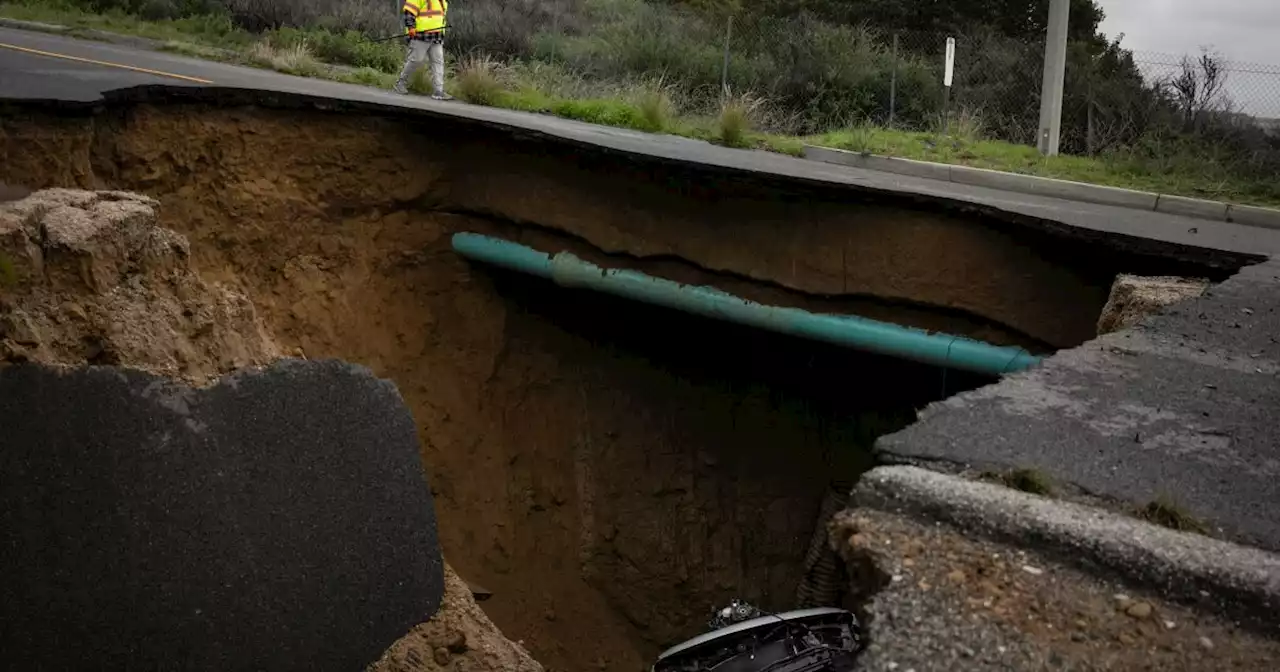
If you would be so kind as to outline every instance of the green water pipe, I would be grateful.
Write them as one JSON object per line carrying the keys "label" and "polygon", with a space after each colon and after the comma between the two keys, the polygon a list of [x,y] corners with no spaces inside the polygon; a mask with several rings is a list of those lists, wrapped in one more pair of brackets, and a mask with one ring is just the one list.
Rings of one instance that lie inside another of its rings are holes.
{"label": "green water pipe", "polygon": [[588,289],[703,316],[851,348],[915,361],[996,376],[1027,369],[1042,359],[1022,348],[996,345],[958,336],[906,327],[856,316],[814,313],[802,309],[763,305],[707,286],[687,285],[629,270],[602,268],[564,251],[553,256],[508,240],[472,233],[457,233],[452,238],[453,249],[464,257],[551,280],[561,286]]}

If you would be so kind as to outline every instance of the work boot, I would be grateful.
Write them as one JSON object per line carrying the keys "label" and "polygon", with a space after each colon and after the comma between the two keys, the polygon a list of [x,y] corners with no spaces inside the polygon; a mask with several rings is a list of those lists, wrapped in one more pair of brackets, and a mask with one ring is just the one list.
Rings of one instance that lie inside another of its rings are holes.
{"label": "work boot", "polygon": [[437,91],[432,94],[431,98],[435,100],[446,101],[455,99],[453,97],[445,92],[441,91]]}

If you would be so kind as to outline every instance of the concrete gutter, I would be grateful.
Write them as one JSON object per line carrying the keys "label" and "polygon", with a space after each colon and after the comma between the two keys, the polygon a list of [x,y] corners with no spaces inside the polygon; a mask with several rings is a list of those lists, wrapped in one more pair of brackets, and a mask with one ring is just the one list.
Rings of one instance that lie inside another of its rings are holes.
{"label": "concrete gutter", "polygon": [[887,466],[874,469],[863,476],[853,494],[852,505],[946,524],[996,540],[1046,552],[1090,572],[1101,570],[1157,591],[1170,600],[1207,607],[1245,621],[1272,622],[1280,602],[1280,556],[1256,549],[1153,525],[1140,520],[1078,504],[1032,495],[1000,486],[908,466]]}
{"label": "concrete gutter", "polygon": [[1280,230],[1280,210],[1168,195],[962,166],[888,157],[817,146],[804,145],[804,158],[814,161],[955,183],[1068,200],[1157,212]]}

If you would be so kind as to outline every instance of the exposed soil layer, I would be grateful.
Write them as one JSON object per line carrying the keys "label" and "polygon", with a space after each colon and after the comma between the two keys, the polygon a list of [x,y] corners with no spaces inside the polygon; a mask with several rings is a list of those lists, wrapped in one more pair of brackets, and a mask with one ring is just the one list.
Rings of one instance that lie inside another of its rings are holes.
{"label": "exposed soil layer", "polygon": [[0,181],[31,187],[74,186],[128,189],[159,199],[162,225],[187,236],[194,265],[205,280],[243,288],[275,341],[286,352],[353,360],[396,382],[418,421],[447,556],[464,575],[494,591],[483,607],[499,626],[553,670],[642,670],[659,648],[700,631],[712,605],[740,596],[769,608],[791,607],[822,497],[830,482],[852,479],[864,465],[857,446],[924,403],[979,383],[970,377],[814,345],[586,294],[467,264],[449,249],[449,234],[464,230],[540,240],[540,246],[579,247],[662,274],[695,273],[792,298],[861,305],[887,319],[1000,341],[1054,347],[1089,339],[1117,269],[1184,275],[1183,266],[1102,250],[1084,258],[1069,242],[1045,247],[1041,236],[945,213],[874,202],[844,203],[834,196],[734,178],[721,181],[558,146],[412,119],[249,107],[119,105],[55,118],[26,109],[0,116]]}
{"label": "exposed soil layer", "polygon": [[[144,370],[198,384],[211,383],[221,375],[281,358],[250,301],[233,287],[207,282],[189,266],[189,243],[182,235],[156,226],[156,201],[132,193],[50,189],[32,195],[0,189],[0,367],[25,361],[69,367],[104,364]],[[403,635],[371,668],[371,672],[541,672],[542,668],[521,646],[507,639],[477,606],[465,584],[446,563],[444,597],[434,617]]]}
{"label": "exposed soil layer", "polygon": [[155,226],[155,201],[135,194],[54,189],[11,203],[0,202],[0,364],[29,361],[68,366],[123,365],[200,384],[242,367],[266,364],[280,356],[249,299],[233,285],[206,282],[191,269],[189,243],[183,236]]}

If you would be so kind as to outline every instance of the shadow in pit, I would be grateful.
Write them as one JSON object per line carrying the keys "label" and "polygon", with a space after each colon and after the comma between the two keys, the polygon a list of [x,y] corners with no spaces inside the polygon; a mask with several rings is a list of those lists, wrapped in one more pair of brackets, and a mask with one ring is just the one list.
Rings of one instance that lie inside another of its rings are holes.
{"label": "shadow in pit", "polygon": [[510,301],[510,309],[553,323],[598,347],[647,360],[650,365],[685,380],[715,382],[729,390],[765,385],[773,396],[798,401],[808,410],[838,423],[847,418],[874,415],[883,419],[883,428],[865,422],[869,441],[912,420],[915,412],[926,404],[994,382],[995,378],[861,351],[742,326],[588,291],[559,287],[548,281],[485,266],[498,291]]}
{"label": "shadow in pit", "polygon": [[[992,378],[782,335],[587,291],[559,287],[548,281],[487,266],[477,266],[507,303],[509,337],[545,344],[568,334],[567,349],[556,351],[562,366],[609,369],[601,375],[615,385],[637,385],[637,380],[661,380],[656,395],[680,395],[673,405],[702,402],[707,408],[680,415],[675,432],[731,456],[723,459],[755,460],[757,465],[724,478],[765,479],[802,488],[803,511],[794,511],[789,547],[774,552],[775,569],[788,575],[771,590],[745,585],[733,586],[739,593],[710,590],[695,595],[700,599],[759,598],[770,612],[810,606],[845,606],[863,618],[858,602],[878,590],[884,579],[874,566],[847,568],[827,545],[825,523],[843,505],[858,476],[875,465],[871,449],[876,438],[914,422],[916,411],[934,401],[993,382]],[[665,634],[658,643],[672,644],[703,631],[703,619],[694,608],[674,619],[670,629],[646,627]],[[718,408],[763,396],[769,401],[726,421]],[[772,438],[753,442],[743,436],[767,430]],[[751,457],[762,450],[783,451],[787,457]],[[649,368],[654,375],[633,374],[637,367]],[[797,469],[811,472],[798,477],[783,472]],[[558,334],[554,340],[537,335],[539,331]],[[739,530],[740,535],[765,534],[754,530]],[[731,492],[742,493],[744,486],[739,482]]]}

